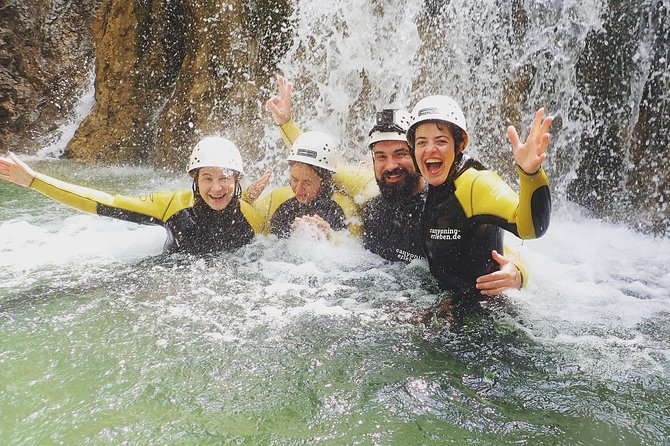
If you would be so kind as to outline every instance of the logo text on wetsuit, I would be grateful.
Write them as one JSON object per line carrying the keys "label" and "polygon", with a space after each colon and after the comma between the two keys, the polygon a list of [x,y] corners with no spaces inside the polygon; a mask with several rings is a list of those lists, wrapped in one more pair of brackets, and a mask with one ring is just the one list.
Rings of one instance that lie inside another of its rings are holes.
{"label": "logo text on wetsuit", "polygon": [[411,262],[412,260],[424,258],[422,256],[411,253],[400,249],[396,249],[396,252],[398,260],[406,262]]}
{"label": "logo text on wetsuit", "polygon": [[444,229],[440,229],[430,228],[430,238],[434,240],[460,240],[461,236],[460,229],[454,229],[450,228]]}

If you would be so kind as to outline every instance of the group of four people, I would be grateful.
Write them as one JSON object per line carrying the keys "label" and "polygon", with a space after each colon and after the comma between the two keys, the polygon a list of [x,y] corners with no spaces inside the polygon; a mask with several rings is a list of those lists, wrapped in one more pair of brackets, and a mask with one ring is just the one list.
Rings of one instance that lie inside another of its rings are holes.
{"label": "group of four people", "polygon": [[[430,96],[419,101],[411,113],[390,109],[379,112],[368,141],[378,193],[368,184],[367,177],[337,166],[338,146],[328,135],[314,131],[302,133],[292,118],[292,85],[279,76],[279,93],[265,103],[289,148],[290,186],[278,188],[259,198],[269,179],[269,172],[243,192],[239,182],[244,172],[240,154],[234,143],[220,136],[206,137],[196,144],[189,159],[187,170],[193,181],[191,190],[159,193],[139,197],[115,196],[57,180],[36,172],[12,154],[0,159],[0,178],[36,190],[53,199],[83,211],[139,223],[163,225],[167,230],[166,252],[203,253],[234,250],[250,242],[257,233],[271,233],[281,237],[289,236],[294,225],[311,224],[328,237],[343,229],[362,236],[365,247],[388,260],[405,262],[425,257],[440,288],[461,295],[495,295],[509,288],[519,288],[524,280],[518,267],[502,255],[503,228],[524,239],[540,237],[547,230],[551,206],[547,177],[542,168],[550,138],[548,132],[552,119],[538,109],[525,144],[521,142],[514,126],[507,129],[521,183],[519,196],[497,175],[463,153],[470,141],[463,112],[453,99],[443,96]],[[354,196],[363,200],[362,208],[354,202]]]}

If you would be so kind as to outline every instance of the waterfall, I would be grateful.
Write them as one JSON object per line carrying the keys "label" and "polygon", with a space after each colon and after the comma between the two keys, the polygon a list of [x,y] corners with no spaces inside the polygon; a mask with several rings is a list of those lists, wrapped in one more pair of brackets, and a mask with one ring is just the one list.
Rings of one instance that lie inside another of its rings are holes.
{"label": "waterfall", "polygon": [[[324,4],[298,0],[291,21],[294,26],[294,41],[278,68],[296,85],[294,116],[305,129],[322,129],[340,138],[346,158],[366,163],[365,140],[376,110],[389,105],[411,108],[419,99],[430,94],[447,94],[458,100],[466,115],[472,142],[467,151],[511,181],[515,181],[510,147],[504,128],[513,123],[524,136],[536,109],[542,105],[557,118],[552,129],[553,138],[545,167],[551,179],[554,202],[559,206],[570,200],[583,205],[595,215],[662,231],[670,221],[668,171],[667,163],[634,163],[651,147],[669,156],[670,138],[652,130],[663,131],[663,122],[670,123],[667,90],[669,75],[663,55],[668,53],[667,1],[640,1],[628,6],[602,0],[453,1],[383,0],[369,2],[357,0],[339,0]],[[657,104],[645,92],[655,83],[667,88],[655,92]],[[652,104],[641,117],[645,103]],[[640,195],[654,197],[642,201]]]}

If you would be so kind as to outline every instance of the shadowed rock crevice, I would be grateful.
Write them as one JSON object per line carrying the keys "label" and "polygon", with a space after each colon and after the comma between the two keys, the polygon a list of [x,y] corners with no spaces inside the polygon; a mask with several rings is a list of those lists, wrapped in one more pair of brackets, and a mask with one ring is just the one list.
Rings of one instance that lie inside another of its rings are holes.
{"label": "shadowed rock crevice", "polygon": [[95,0],[84,0],[76,2],[27,2],[11,1],[0,2],[0,151],[10,150],[32,152],[44,146],[47,137],[69,118],[77,101],[76,93],[88,82],[88,75],[94,62],[94,44],[91,34],[87,30],[99,2]]}

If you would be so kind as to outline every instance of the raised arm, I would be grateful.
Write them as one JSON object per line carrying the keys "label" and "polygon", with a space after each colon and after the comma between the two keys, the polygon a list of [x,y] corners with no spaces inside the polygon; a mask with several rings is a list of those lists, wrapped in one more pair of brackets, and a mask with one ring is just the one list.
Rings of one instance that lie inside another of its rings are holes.
{"label": "raised arm", "polygon": [[266,109],[271,112],[274,124],[280,126],[292,119],[292,96],[293,86],[290,82],[286,82],[285,78],[281,75],[277,75],[279,94],[273,96],[266,101]]}
{"label": "raised arm", "polygon": [[10,153],[7,158],[0,158],[0,179],[33,189],[50,198],[63,204],[88,213],[120,219],[137,223],[161,225],[177,211],[192,204],[192,191],[166,192],[136,197],[113,195],[100,191],[62,181],[34,171],[26,164]]}
{"label": "raised arm", "polygon": [[266,101],[266,108],[272,115],[273,122],[277,125],[286,146],[290,149],[297,138],[302,132],[296,123],[292,120],[292,98],[293,86],[291,83],[287,83],[283,76],[277,75],[279,94],[273,96]]}

